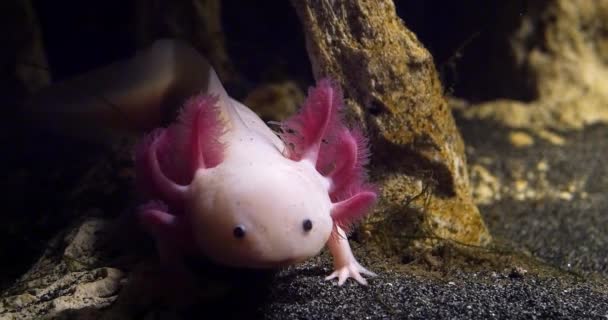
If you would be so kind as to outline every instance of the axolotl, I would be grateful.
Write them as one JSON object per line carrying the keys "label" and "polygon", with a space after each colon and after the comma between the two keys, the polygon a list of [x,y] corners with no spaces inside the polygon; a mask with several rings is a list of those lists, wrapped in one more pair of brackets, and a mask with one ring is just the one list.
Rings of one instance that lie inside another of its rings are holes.
{"label": "axolotl", "polygon": [[328,79],[321,80],[308,92],[308,96],[299,112],[281,123],[276,133],[250,109],[229,96],[212,69],[207,90],[188,99],[175,122],[165,128],[158,128],[147,134],[135,148],[136,183],[150,200],[138,209],[137,216],[141,224],[155,238],[160,258],[166,260],[176,259],[177,254],[202,254],[219,265],[250,268],[275,268],[297,263],[319,254],[326,244],[334,260],[334,270],[326,279],[337,279],[340,286],[350,277],[362,284],[367,283],[363,275],[374,276],[372,272],[363,267],[353,255],[346,236],[352,225],[366,215],[377,199],[377,189],[366,181],[365,167],[369,154],[367,142],[360,129],[345,126],[342,114],[343,102],[342,92],[336,83]]}

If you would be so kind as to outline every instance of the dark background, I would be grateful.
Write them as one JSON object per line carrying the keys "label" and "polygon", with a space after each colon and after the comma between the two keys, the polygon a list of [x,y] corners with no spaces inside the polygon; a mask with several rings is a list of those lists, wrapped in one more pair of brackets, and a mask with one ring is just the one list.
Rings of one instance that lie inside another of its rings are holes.
{"label": "dark background", "polygon": [[[408,28],[412,30],[432,53],[448,93],[475,101],[508,96],[521,99],[526,94],[497,91],[490,86],[480,88],[478,79],[486,79],[493,55],[502,51],[499,35],[516,26],[518,16],[524,13],[525,1],[510,1],[508,6],[501,2],[484,0],[450,1],[432,0],[428,1],[396,0],[397,12]],[[59,80],[131,55],[136,49],[133,29],[136,6],[134,1],[110,1],[94,2],[37,0],[34,4],[41,23],[46,48],[54,79]],[[252,83],[283,78],[293,78],[312,81],[302,33],[298,19],[289,1],[279,0],[245,1],[223,0],[222,5],[222,19],[226,42],[230,57],[237,69]]]}

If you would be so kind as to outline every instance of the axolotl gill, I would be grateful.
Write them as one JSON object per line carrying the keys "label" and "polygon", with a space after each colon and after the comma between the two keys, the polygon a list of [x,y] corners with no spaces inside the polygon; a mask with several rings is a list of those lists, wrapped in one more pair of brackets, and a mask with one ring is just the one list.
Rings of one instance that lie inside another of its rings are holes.
{"label": "axolotl gill", "polygon": [[360,265],[353,255],[346,236],[353,224],[366,215],[377,199],[377,189],[367,182],[364,168],[369,156],[367,141],[360,130],[346,126],[342,116],[343,100],[340,88],[330,79],[321,80],[311,89],[300,111],[280,124],[278,133],[269,128],[253,111],[229,96],[212,69],[206,92],[187,99],[175,122],[165,128],[158,128],[147,134],[135,148],[136,183],[149,200],[137,210],[138,220],[155,239],[161,260],[169,261],[182,254],[200,254],[221,265],[250,268],[277,268],[300,262],[317,255],[326,245],[334,259],[334,271],[326,279],[337,279],[340,286],[350,277],[362,284],[367,283],[363,275],[374,276],[372,272]]}

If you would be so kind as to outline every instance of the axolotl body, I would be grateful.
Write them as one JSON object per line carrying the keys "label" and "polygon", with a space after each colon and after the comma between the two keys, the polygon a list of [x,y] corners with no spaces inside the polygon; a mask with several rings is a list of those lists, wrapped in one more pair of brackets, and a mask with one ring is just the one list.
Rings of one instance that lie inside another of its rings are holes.
{"label": "axolotl body", "polygon": [[280,124],[280,133],[275,133],[252,111],[228,95],[216,75],[211,70],[206,93],[194,96],[186,102],[176,122],[165,128],[159,128],[148,134],[136,147],[135,157],[137,181],[140,188],[151,200],[137,210],[138,219],[147,231],[155,237],[161,259],[171,260],[184,253],[202,254],[217,263],[233,267],[272,268],[294,264],[316,255],[327,245],[334,259],[334,272],[325,279],[337,279],[341,286],[350,276],[363,285],[367,283],[362,274],[373,276],[372,272],[360,265],[352,254],[346,235],[352,225],[369,212],[378,197],[375,188],[366,182],[364,169],[368,156],[368,146],[360,130],[348,128],[341,117],[342,93],[336,84],[329,80],[321,80],[312,88],[300,112]]}

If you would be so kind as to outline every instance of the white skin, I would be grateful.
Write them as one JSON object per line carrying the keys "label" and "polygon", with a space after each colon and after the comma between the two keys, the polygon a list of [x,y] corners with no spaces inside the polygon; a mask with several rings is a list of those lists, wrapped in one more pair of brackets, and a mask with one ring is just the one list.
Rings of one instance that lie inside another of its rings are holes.
{"label": "white skin", "polygon": [[[375,275],[361,266],[354,257],[344,231],[335,225],[330,213],[336,204],[332,204],[327,194],[332,182],[318,173],[310,157],[295,162],[283,156],[285,145],[254,112],[229,97],[205,59],[186,44],[170,40],[162,40],[130,59],[84,74],[66,82],[53,85],[34,96],[26,103],[26,111],[32,120],[59,132],[105,143],[121,135],[139,133],[159,125],[168,105],[173,105],[178,97],[188,96],[201,91],[220,96],[221,115],[229,128],[222,138],[226,147],[222,163],[211,169],[200,168],[191,184],[180,188],[186,214],[177,216],[158,208],[148,208],[139,214],[146,227],[157,239],[161,256],[173,260],[175,253],[172,244],[180,243],[183,230],[191,230],[194,245],[211,259],[227,265],[258,268],[280,267],[302,261],[318,254],[326,244],[334,259],[334,272],[325,279],[337,278],[340,286],[350,277],[362,284],[367,284],[362,275]],[[233,232],[238,225],[244,228],[244,236],[237,238]],[[308,219],[312,227],[308,230],[303,226]]]}

